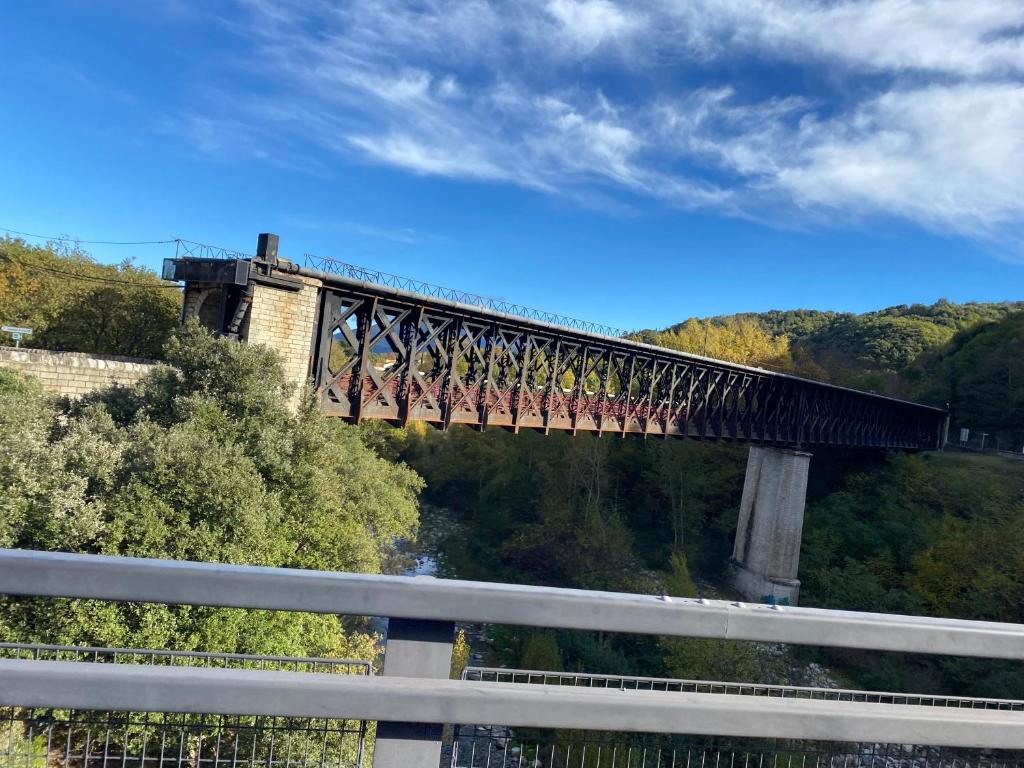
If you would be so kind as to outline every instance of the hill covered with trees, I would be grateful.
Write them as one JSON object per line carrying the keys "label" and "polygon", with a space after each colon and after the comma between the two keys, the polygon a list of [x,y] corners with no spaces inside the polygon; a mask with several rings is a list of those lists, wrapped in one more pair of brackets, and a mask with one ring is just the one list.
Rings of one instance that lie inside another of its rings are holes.
{"label": "hill covered with trees", "polygon": [[954,426],[965,426],[997,436],[1007,447],[1024,444],[1024,302],[956,304],[942,299],[931,305],[905,305],[862,314],[809,310],[772,311],[687,320],[661,331],[644,331],[639,336],[647,342],[680,350],[760,366],[843,385],[952,408]]}
{"label": "hill covered with trees", "polygon": [[60,240],[44,246],[29,245],[19,238],[0,238],[0,324],[31,327],[34,335],[23,340],[23,345],[55,350],[110,354],[159,359],[168,340],[181,318],[181,292],[176,284],[166,283],[150,270],[138,267],[130,259],[116,266],[101,264],[75,245]]}

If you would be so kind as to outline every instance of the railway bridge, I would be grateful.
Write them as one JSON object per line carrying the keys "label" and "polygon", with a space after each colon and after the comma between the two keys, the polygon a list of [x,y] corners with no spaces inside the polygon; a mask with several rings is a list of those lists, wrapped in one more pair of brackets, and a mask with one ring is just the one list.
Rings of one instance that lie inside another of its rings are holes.
{"label": "railway bridge", "polygon": [[497,428],[737,442],[750,446],[734,555],[736,586],[751,599],[795,605],[799,590],[797,575],[809,463],[814,447],[916,451],[941,449],[949,424],[945,410],[761,369],[652,346],[608,328],[367,270],[329,259],[307,256],[303,265],[280,257],[278,236],[261,233],[255,255],[184,248],[165,264],[164,277],[185,282],[184,317],[196,316],[209,329],[278,350],[289,378],[298,386],[313,382],[325,413],[356,423],[377,418],[401,425],[420,420],[445,429],[457,423],[480,429]]}

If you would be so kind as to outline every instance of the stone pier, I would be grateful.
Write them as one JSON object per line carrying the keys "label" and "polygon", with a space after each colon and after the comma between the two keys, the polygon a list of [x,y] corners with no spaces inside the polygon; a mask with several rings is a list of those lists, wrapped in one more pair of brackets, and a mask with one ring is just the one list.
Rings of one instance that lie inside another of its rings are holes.
{"label": "stone pier", "polygon": [[811,454],[796,450],[758,447],[750,447],[733,556],[734,584],[749,600],[787,605],[797,605],[800,583],[797,579],[809,467]]}
{"label": "stone pier", "polygon": [[165,278],[185,281],[185,289],[182,320],[195,317],[201,325],[217,333],[230,335],[243,342],[268,346],[279,354],[286,379],[296,388],[291,405],[297,405],[302,388],[310,381],[311,347],[317,325],[317,315],[322,282],[318,279],[298,274],[298,266],[278,257],[278,237],[272,234],[260,234],[256,255],[251,261],[195,258],[170,260],[165,267]]}

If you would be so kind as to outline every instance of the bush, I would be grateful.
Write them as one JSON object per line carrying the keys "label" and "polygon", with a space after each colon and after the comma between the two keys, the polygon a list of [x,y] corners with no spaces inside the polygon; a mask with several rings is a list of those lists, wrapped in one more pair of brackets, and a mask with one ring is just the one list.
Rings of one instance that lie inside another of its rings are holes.
{"label": "bush", "polygon": [[[276,355],[267,349],[214,338],[193,323],[175,334],[165,350],[172,366],[158,370],[133,389],[113,388],[69,405],[43,393],[34,383],[0,371],[0,546],[273,566],[379,572],[398,538],[412,535],[417,525],[417,496],[423,481],[406,466],[379,457],[355,428],[321,415],[308,396],[297,415],[288,410],[289,391]],[[338,617],[194,607],[62,601],[58,608],[32,600],[9,600],[0,605],[0,635],[6,639],[254,653],[337,655],[370,658],[377,652],[372,638],[361,632],[344,632]]]}

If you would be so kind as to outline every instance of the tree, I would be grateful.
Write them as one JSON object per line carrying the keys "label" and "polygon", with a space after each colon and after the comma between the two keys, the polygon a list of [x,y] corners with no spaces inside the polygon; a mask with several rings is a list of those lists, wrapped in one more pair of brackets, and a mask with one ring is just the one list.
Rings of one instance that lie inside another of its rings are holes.
{"label": "tree", "polygon": [[784,335],[774,335],[766,331],[756,320],[740,317],[728,317],[718,319],[704,320],[690,319],[671,329],[654,335],[651,342],[667,348],[747,365],[765,367],[777,370],[791,370],[793,365],[788,338]]}
{"label": "tree", "polygon": [[[673,677],[688,679],[749,682],[758,678],[759,668],[757,655],[751,643],[714,639],[694,638],[672,638],[661,641],[665,654],[665,666]],[[689,573],[686,557],[677,551],[670,559],[670,570],[665,579],[667,592],[673,596],[698,597],[697,587]]]}
{"label": "tree", "polygon": [[0,243],[0,320],[3,324],[33,327],[34,334],[26,340],[26,345],[49,349],[156,358],[179,321],[181,309],[181,293],[174,284],[162,282],[152,271],[137,267],[129,259],[116,266],[100,265],[79,248],[61,242],[42,247],[29,245],[19,239],[1,238]]}
{"label": "tree", "polygon": [[[309,397],[296,417],[287,408],[289,389],[275,352],[211,336],[193,323],[173,336],[166,350],[171,367],[160,369],[134,389],[114,388],[67,406],[41,392],[34,383],[0,371],[0,546],[260,565],[379,572],[396,539],[412,535],[417,523],[417,495],[423,483],[408,467],[381,458],[364,441],[359,430],[321,415]],[[371,658],[377,653],[373,639],[363,631],[345,631],[337,616],[193,607],[62,601],[58,608],[31,600],[9,600],[0,607],[0,634],[6,639],[274,654],[309,654]]]}

